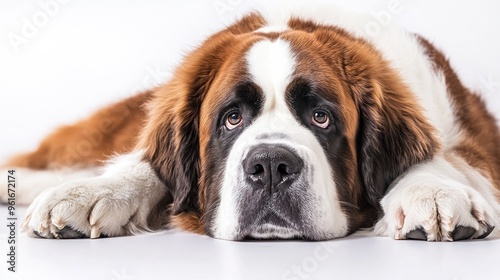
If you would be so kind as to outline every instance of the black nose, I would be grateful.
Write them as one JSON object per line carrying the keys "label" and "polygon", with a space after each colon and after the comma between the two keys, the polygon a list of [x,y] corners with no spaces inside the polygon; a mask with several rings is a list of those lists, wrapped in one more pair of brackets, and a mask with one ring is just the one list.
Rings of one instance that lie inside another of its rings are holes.
{"label": "black nose", "polygon": [[253,186],[257,188],[270,188],[271,194],[287,188],[297,179],[303,167],[303,160],[299,157],[290,149],[284,146],[269,144],[260,144],[251,150],[243,162],[243,168],[247,177],[247,181]]}

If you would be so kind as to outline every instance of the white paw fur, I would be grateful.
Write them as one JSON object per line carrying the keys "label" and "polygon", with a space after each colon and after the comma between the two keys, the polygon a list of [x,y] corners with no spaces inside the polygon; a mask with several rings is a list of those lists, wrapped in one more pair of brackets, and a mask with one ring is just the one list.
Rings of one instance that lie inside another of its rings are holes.
{"label": "white paw fur", "polygon": [[75,180],[45,191],[37,197],[27,211],[22,228],[24,232],[31,236],[37,235],[47,238],[64,238],[61,233],[64,228],[68,227],[81,233],[88,237],[96,238],[102,235],[115,236],[127,235],[148,230],[147,219],[151,209],[166,195],[166,188],[158,179],[147,162],[140,162],[140,154],[130,154],[116,158],[103,175],[91,178]]}
{"label": "white paw fur", "polygon": [[489,233],[494,226],[498,227],[498,220],[500,208],[497,202],[488,201],[485,197],[495,197],[492,193],[483,194],[479,191],[487,192],[489,188],[478,188],[472,187],[474,183],[481,182],[487,184],[487,180],[469,180],[444,159],[438,158],[430,162],[413,168],[399,181],[395,185],[381,201],[381,205],[384,211],[384,217],[374,226],[377,234],[390,236],[396,239],[408,239],[408,234],[414,230],[420,230],[424,232],[428,241],[453,241],[455,228],[460,227],[471,229],[471,235],[465,238],[477,238]]}

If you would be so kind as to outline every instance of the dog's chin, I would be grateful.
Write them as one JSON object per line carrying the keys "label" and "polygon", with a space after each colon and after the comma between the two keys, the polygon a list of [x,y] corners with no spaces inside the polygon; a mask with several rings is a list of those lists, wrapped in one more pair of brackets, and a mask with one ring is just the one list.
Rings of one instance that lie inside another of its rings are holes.
{"label": "dog's chin", "polygon": [[266,223],[256,227],[248,236],[248,238],[255,239],[296,239],[301,238],[301,234],[297,230],[290,228],[277,225],[268,223]]}
{"label": "dog's chin", "polygon": [[254,222],[254,225],[250,228],[247,229],[247,234],[245,235],[245,239],[303,239],[303,234],[296,229],[297,223],[289,217],[279,214],[274,211],[269,211],[269,212],[259,215],[258,222]]}

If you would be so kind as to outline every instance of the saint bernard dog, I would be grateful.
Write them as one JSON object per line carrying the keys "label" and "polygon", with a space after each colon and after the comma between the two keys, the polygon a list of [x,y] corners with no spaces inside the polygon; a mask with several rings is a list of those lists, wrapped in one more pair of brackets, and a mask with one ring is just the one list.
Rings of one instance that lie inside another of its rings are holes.
{"label": "saint bernard dog", "polygon": [[[175,228],[226,240],[275,239],[327,240],[346,236],[360,229],[374,227],[375,233],[397,239],[417,239],[431,241],[450,241],[486,238],[500,223],[500,133],[495,119],[479,96],[463,85],[443,54],[427,40],[391,24],[376,34],[365,34],[364,27],[372,17],[335,8],[321,6],[296,9],[250,13],[232,25],[210,37],[182,60],[168,83],[110,106],[75,124],[63,127],[44,139],[36,151],[15,157],[6,166],[16,168],[25,184],[18,193],[22,203],[30,203],[22,228],[27,235],[48,238],[111,237]],[[58,175],[67,178],[67,182],[48,189]]]}

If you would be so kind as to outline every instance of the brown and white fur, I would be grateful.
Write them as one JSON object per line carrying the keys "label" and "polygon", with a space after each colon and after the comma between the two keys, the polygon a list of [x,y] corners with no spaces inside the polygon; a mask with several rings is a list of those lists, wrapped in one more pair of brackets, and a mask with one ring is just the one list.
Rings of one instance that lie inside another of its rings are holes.
{"label": "brown and white fur", "polygon": [[[441,52],[423,38],[392,25],[383,28],[378,36],[368,36],[362,30],[369,17],[337,8],[321,6],[253,13],[213,36],[187,56],[167,84],[100,110],[89,118],[58,130],[44,139],[37,150],[14,158],[6,167],[16,167],[27,182],[19,192],[20,202],[31,203],[22,230],[29,235],[54,238],[117,236],[171,227],[230,240],[250,238],[297,238],[321,240],[343,237],[361,228],[375,226],[376,233],[399,239],[421,239],[431,241],[447,241],[487,237],[500,223],[500,134],[494,118],[486,109],[482,100],[463,85]],[[71,179],[60,185],[55,183],[61,173]],[[100,173],[95,170],[110,157]],[[64,173],[65,167],[76,171]]]}

